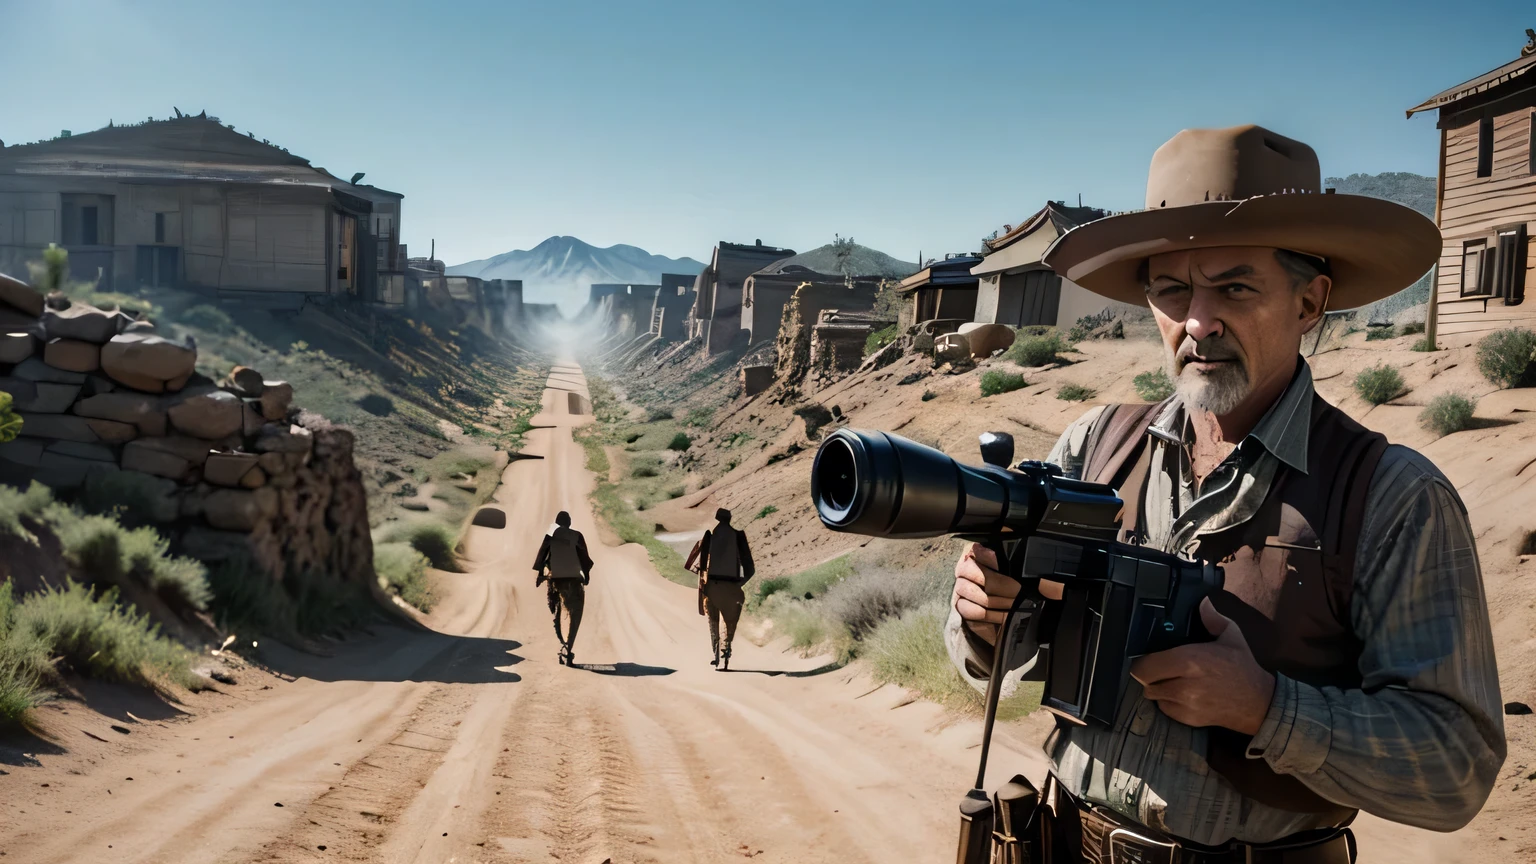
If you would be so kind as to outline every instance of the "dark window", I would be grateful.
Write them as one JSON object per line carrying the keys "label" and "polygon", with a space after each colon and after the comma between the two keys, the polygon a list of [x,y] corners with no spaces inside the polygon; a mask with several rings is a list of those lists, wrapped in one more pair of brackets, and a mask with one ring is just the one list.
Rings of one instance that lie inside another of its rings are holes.
{"label": "dark window", "polygon": [[81,228],[80,241],[82,245],[98,245],[99,240],[98,227],[98,206],[85,206],[80,209]]}
{"label": "dark window", "polygon": [[155,243],[165,243],[166,229],[165,223],[166,221],[164,213],[155,213]]}
{"label": "dark window", "polygon": [[1517,305],[1523,301],[1525,282],[1527,243],[1525,224],[1498,231],[1497,258],[1491,293],[1504,299],[1505,305]]}
{"label": "dark window", "polygon": [[1479,127],[1476,176],[1480,178],[1490,177],[1493,159],[1493,118],[1490,114],[1481,119]]}
{"label": "dark window", "polygon": [[1480,276],[1486,251],[1486,242],[1479,240],[1464,244],[1464,249],[1462,259],[1462,280],[1460,296],[1474,296],[1482,293],[1480,289]]}

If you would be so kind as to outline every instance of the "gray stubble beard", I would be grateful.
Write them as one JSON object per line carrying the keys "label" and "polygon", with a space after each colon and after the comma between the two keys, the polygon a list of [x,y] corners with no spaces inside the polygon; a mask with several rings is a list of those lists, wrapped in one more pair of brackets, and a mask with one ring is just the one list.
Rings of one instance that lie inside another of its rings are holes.
{"label": "gray stubble beard", "polygon": [[1178,370],[1176,352],[1165,348],[1165,358],[1166,370],[1175,383],[1178,396],[1186,407],[1198,408],[1218,416],[1223,416],[1237,409],[1250,394],[1251,388],[1245,367],[1241,360],[1219,366],[1213,375],[1205,375],[1188,370]]}

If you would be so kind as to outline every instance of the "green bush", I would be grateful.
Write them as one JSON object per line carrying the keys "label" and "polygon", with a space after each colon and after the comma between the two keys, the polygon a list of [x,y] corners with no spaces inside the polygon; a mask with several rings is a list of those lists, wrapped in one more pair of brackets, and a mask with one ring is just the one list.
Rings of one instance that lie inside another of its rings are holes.
{"label": "green bush", "polygon": [[871,568],[859,570],[828,589],[822,604],[827,617],[843,626],[854,641],[858,641],[871,633],[884,620],[896,617],[933,599],[946,596],[953,583],[953,575],[923,570],[889,570]]}
{"label": "green bush", "polygon": [[1497,331],[1486,336],[1478,343],[1477,358],[1479,370],[1491,382],[1506,388],[1532,385],[1532,362],[1536,355],[1536,332],[1523,328],[1510,328]]}
{"label": "green bush", "polygon": [[10,581],[0,582],[0,728],[21,723],[27,711],[40,702],[40,682],[51,670],[48,660],[48,646],[29,633],[17,633],[14,628],[15,612],[17,605]]}
{"label": "green bush", "polygon": [[686,487],[679,485],[668,489],[666,493],[669,499],[674,499],[682,497],[686,494]]}
{"label": "green bush", "polygon": [[1426,336],[1414,342],[1412,346],[1412,350],[1418,352],[1432,352],[1438,350],[1435,342]]}
{"label": "green bush", "polygon": [[1382,364],[1360,371],[1354,382],[1354,388],[1359,396],[1372,405],[1384,404],[1402,393],[1404,388],[1404,381],[1396,368]]}
{"label": "green bush", "polygon": [[1019,330],[1015,341],[1004,354],[1004,358],[1026,367],[1037,367],[1061,361],[1060,355],[1069,350],[1069,346],[1059,333],[1053,330],[1043,334],[1029,335],[1026,330]]}
{"label": "green bush", "polygon": [[1143,401],[1152,403],[1161,402],[1174,394],[1174,386],[1165,369],[1159,368],[1141,373],[1134,377],[1132,383],[1139,396]]}
{"label": "green bush", "polygon": [[53,502],[51,490],[34,480],[25,491],[9,485],[0,484],[0,533],[21,537],[30,537],[21,520],[39,518],[42,514]]}
{"label": "green bush", "polygon": [[709,425],[714,413],[714,409],[704,408],[691,409],[684,421],[686,426],[695,427],[705,427]]}
{"label": "green bush", "polygon": [[673,419],[673,413],[671,409],[654,407],[647,410],[647,422],[656,422]]}
{"label": "green bush", "polygon": [[1419,419],[1422,426],[1442,437],[1471,427],[1476,404],[1475,400],[1456,394],[1447,394],[1433,398],[1421,413]]}
{"label": "green bush", "polygon": [[1399,328],[1402,335],[1411,335],[1426,333],[1426,322],[1410,322],[1404,324]]}
{"label": "green bush", "polygon": [[787,596],[802,600],[809,600],[822,596],[833,586],[845,579],[853,573],[852,559],[848,554],[789,576],[755,580],[751,585],[757,586],[747,592],[747,609],[755,609],[775,593],[783,593]]}
{"label": "green bush", "polygon": [[[949,658],[942,633],[950,609],[946,598],[934,598],[917,608],[880,623],[864,642],[859,653],[867,661],[876,680],[915,690],[926,699],[951,708],[979,712],[984,708],[983,696],[961,677]],[[1016,719],[1033,711],[1038,706],[1042,685],[1025,683],[1012,695],[998,704],[998,718],[1004,720]]]}
{"label": "green bush", "polygon": [[691,445],[691,440],[687,434],[678,431],[672,438],[667,445],[669,450],[678,451],[686,451]]}
{"label": "green bush", "polygon": [[895,340],[898,334],[898,327],[894,324],[883,329],[871,332],[866,338],[863,356],[867,357],[875,353]]}
{"label": "green bush", "polygon": [[374,547],[374,567],[382,585],[396,594],[404,601],[422,612],[430,612],[436,601],[432,577],[427,571],[430,562],[411,545],[404,543],[382,543]]}
{"label": "green bush", "polygon": [[766,505],[755,515],[754,520],[759,520],[779,511],[775,505]]}
{"label": "green bush", "polygon": [[1395,338],[1397,334],[1395,328],[1391,326],[1383,327],[1371,327],[1367,329],[1366,341],[1381,341]]}
{"label": "green bush", "polygon": [[200,304],[188,308],[182,315],[180,321],[184,326],[205,330],[213,333],[226,335],[234,332],[236,327],[230,316],[223,310],[217,307],[205,304]]}
{"label": "green bush", "polygon": [[61,589],[49,587],[26,598],[13,608],[11,628],[5,639],[33,640],[70,670],[88,676],[128,683],[154,685],[169,681],[196,690],[206,685],[190,668],[191,653],[160,634],[158,626],[133,609],[119,606],[115,587],[100,594],[78,582]]}
{"label": "green bush", "polygon": [[1056,398],[1066,401],[1083,401],[1093,397],[1096,393],[1095,389],[1072,383],[1061,386],[1058,390]]}
{"label": "green bush", "polygon": [[659,476],[659,471],[656,466],[648,464],[639,464],[632,467],[631,476],[637,478],[646,478]]}
{"label": "green bush", "polygon": [[1028,385],[1022,374],[1006,372],[999,370],[989,370],[980,377],[980,391],[983,397],[988,397],[1021,389]]}
{"label": "green bush", "polygon": [[24,421],[13,409],[13,398],[10,393],[0,392],[0,443],[5,443],[15,440],[19,435]]}
{"label": "green bush", "polygon": [[405,542],[423,556],[434,568],[457,573],[458,565],[454,550],[457,542],[454,532],[444,525],[432,522],[418,522],[391,536],[386,542]]}

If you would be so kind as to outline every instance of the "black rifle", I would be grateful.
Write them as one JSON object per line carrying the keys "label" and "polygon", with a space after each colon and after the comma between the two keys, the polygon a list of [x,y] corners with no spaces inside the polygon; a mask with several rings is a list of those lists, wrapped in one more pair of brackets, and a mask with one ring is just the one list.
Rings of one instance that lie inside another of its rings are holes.
{"label": "black rifle", "polygon": [[[1114,488],[1064,477],[1059,465],[1029,461],[1011,467],[1014,441],[1005,433],[987,433],[980,437],[984,466],[960,464],[941,452],[886,432],[836,429],[820,444],[812,470],[812,496],[822,523],[832,530],[888,538],[921,538],[950,535],[982,543],[996,553],[999,571],[1022,583],[998,633],[988,687],[977,783],[961,802],[960,864],[988,861],[996,806],[984,791],[986,766],[1001,684],[1014,656],[1033,663],[1023,679],[1045,681],[1041,705],[1071,723],[1110,725],[1129,682],[1131,661],[1142,655],[1209,638],[1197,612],[1201,599],[1222,589],[1224,576],[1217,566],[1117,541],[1123,503]],[[1049,601],[1039,592],[1041,578],[1063,584],[1061,601]],[[1013,816],[999,831],[1013,838],[1036,829]]]}

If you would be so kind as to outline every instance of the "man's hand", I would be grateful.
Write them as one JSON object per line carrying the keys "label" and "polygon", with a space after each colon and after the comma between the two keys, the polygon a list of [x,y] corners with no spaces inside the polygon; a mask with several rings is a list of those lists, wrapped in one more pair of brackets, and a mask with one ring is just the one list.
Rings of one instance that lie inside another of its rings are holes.
{"label": "man's hand", "polygon": [[[998,630],[1020,589],[1019,582],[995,570],[998,563],[994,552],[980,544],[973,543],[962,555],[955,568],[955,585],[952,594],[952,605],[959,613],[966,626],[988,643],[995,645]],[[1062,587],[1059,583],[1041,580],[1040,591],[1048,599],[1060,600]]]}
{"label": "man's hand", "polygon": [[1238,626],[1216,611],[1208,596],[1200,605],[1201,619],[1206,629],[1217,638],[1214,642],[1190,644],[1143,656],[1132,663],[1131,675],[1143,685],[1146,698],[1155,701],[1164,714],[1174,720],[1192,727],[1219,726],[1249,735],[1256,734],[1269,710],[1276,683],[1275,676],[1258,665]]}

